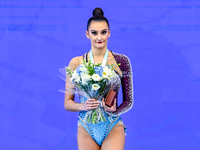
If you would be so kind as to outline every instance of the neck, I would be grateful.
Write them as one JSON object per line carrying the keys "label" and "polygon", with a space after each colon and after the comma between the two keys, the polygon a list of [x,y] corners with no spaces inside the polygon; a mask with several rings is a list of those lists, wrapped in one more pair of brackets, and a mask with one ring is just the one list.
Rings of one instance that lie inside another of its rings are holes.
{"label": "neck", "polygon": [[93,57],[104,57],[105,54],[107,50],[107,46],[103,47],[105,48],[100,49],[92,47],[92,51]]}

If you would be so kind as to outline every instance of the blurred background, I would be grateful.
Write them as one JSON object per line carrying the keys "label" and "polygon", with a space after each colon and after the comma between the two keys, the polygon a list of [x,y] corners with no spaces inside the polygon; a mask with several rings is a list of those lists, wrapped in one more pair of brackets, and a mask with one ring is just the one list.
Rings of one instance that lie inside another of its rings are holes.
{"label": "blurred background", "polygon": [[[64,93],[57,91],[64,88],[65,83],[59,76],[59,69],[67,66],[73,57],[82,55],[90,50],[91,46],[90,42],[85,35],[87,21],[92,15],[93,8],[100,7],[103,9],[105,16],[109,21],[111,29],[111,36],[108,42],[108,49],[118,53],[127,55],[131,61],[133,73],[134,93],[134,98],[135,102],[133,108],[128,112],[122,115],[123,121],[127,128],[127,132],[125,150],[200,150],[200,119],[199,121],[200,109],[200,0],[112,0],[108,1],[104,0],[99,1],[79,0],[0,0],[0,114],[0,150],[77,150],[77,117],[78,113],[69,112],[64,109]],[[74,100],[78,102],[78,97]]]}

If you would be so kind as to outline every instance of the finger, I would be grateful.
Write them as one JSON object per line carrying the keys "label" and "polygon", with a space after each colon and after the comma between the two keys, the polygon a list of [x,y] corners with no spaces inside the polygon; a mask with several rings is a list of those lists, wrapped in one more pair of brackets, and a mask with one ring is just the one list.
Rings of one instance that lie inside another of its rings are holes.
{"label": "finger", "polygon": [[87,109],[95,109],[99,106],[87,106]]}
{"label": "finger", "polygon": [[116,98],[115,97],[113,106],[116,106],[117,102]]}
{"label": "finger", "polygon": [[100,102],[94,99],[89,99],[85,102],[92,103],[98,103]]}
{"label": "finger", "polygon": [[105,105],[105,102],[103,97],[102,104]]}
{"label": "finger", "polygon": [[87,107],[95,107],[99,106],[99,104],[95,104],[91,103],[93,104],[87,104]]}
{"label": "finger", "polygon": [[88,100],[97,100],[94,98],[88,98]]}
{"label": "finger", "polygon": [[101,104],[98,102],[94,102],[90,103],[92,102],[87,102],[86,105],[89,106],[99,106]]}
{"label": "finger", "polygon": [[88,99],[86,100],[88,101],[95,101],[97,99],[90,98]]}
{"label": "finger", "polygon": [[91,102],[100,102],[98,100],[94,99],[89,99],[86,101]]}
{"label": "finger", "polygon": [[87,101],[84,103],[89,104],[99,104],[99,102],[97,101]]}
{"label": "finger", "polygon": [[87,107],[87,111],[88,110],[96,109],[98,107],[96,106],[97,107],[93,106],[89,106],[91,107]]}

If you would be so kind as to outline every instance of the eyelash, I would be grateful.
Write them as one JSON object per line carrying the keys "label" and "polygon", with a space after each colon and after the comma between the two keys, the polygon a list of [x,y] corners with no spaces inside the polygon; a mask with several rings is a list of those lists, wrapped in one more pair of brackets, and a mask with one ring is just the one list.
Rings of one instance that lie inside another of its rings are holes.
{"label": "eyelash", "polygon": [[98,33],[96,32],[90,32],[94,35],[96,35]]}
{"label": "eyelash", "polygon": [[[100,34],[104,35],[108,32],[106,31],[102,31],[102,33]],[[94,31],[90,33],[94,34],[92,35],[97,35],[97,32]]]}
{"label": "eyelash", "polygon": [[103,35],[107,33],[107,31],[103,31],[102,33]]}

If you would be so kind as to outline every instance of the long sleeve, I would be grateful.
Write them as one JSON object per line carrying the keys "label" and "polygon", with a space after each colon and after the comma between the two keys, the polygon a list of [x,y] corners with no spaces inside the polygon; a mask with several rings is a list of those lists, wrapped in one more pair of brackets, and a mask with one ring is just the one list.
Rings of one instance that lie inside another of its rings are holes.
{"label": "long sleeve", "polygon": [[128,57],[127,56],[114,53],[115,58],[118,63],[121,63],[120,68],[122,72],[122,76],[121,80],[123,96],[123,101],[119,107],[118,106],[115,112],[112,113],[115,115],[120,115],[126,112],[132,108],[134,102],[133,97],[133,86],[132,73],[132,69],[130,61]]}

